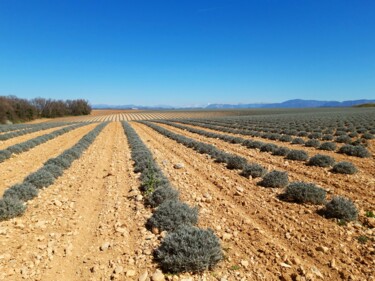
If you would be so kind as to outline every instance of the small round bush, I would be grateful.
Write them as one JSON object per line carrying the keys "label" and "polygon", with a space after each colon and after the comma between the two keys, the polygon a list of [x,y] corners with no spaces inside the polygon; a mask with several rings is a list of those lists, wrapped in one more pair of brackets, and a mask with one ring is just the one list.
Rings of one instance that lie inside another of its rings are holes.
{"label": "small round bush", "polygon": [[258,141],[247,140],[243,142],[243,145],[249,148],[254,149],[259,148],[265,143]]}
{"label": "small round bush", "polygon": [[348,135],[344,134],[346,135],[341,135],[336,138],[335,141],[339,143],[349,143],[351,142],[351,138]]}
{"label": "small round bush", "polygon": [[305,161],[308,159],[308,155],[305,151],[301,150],[292,150],[286,155],[286,159],[292,160]]}
{"label": "small round bush", "polygon": [[351,221],[356,220],[358,216],[358,212],[357,208],[353,202],[349,199],[342,197],[338,196],[336,197],[335,197],[329,202],[325,205],[325,209],[323,211],[326,217],[329,218],[334,218],[341,219],[347,221]]}
{"label": "small round bush", "polygon": [[262,177],[266,174],[267,170],[265,168],[258,164],[254,163],[255,164],[249,164],[245,165],[241,173],[241,175],[247,178],[248,178],[251,176],[253,178]]}
{"label": "small round bush", "polygon": [[23,201],[27,201],[32,199],[38,195],[38,191],[35,187],[35,186],[31,184],[26,182],[26,183],[17,184],[11,187],[5,191],[3,197],[6,198],[11,198],[9,197]]}
{"label": "small round bush", "polygon": [[334,158],[331,157],[326,155],[317,154],[309,159],[308,165],[313,166],[325,167],[329,167],[333,165],[334,165],[335,161]]}
{"label": "small round bush", "polygon": [[322,138],[322,133],[318,132],[314,132],[308,135],[309,140],[310,139],[318,139]]}
{"label": "small round bush", "polygon": [[183,226],[176,231],[168,234],[154,253],[155,259],[157,261],[164,272],[172,273],[191,272],[201,272],[205,270],[212,269],[219,261],[223,259],[223,254],[219,239],[215,235],[211,229],[205,230],[190,226]]}
{"label": "small round bush", "polygon": [[263,178],[263,180],[258,184],[264,187],[276,188],[280,188],[284,187],[288,185],[288,176],[287,172],[277,171],[278,170],[273,170],[265,175]]}
{"label": "small round bush", "polygon": [[54,164],[48,164],[43,167],[43,169],[49,172],[56,178],[57,178],[63,175],[64,170],[61,167]]}
{"label": "small round bush", "polygon": [[302,203],[320,204],[324,204],[326,199],[326,191],[323,189],[315,185],[310,183],[298,182],[293,182],[286,187],[285,193],[281,196],[284,200],[293,202]]}
{"label": "small round bush", "polygon": [[55,180],[54,176],[49,172],[43,169],[41,169],[31,174],[25,178],[25,182],[30,183],[39,189],[44,187],[48,187],[48,186],[53,184]]}
{"label": "small round bush", "polygon": [[247,160],[245,158],[238,156],[229,156],[226,161],[228,170],[229,169],[241,169],[247,164]]}
{"label": "small round bush", "polygon": [[303,144],[306,142],[301,138],[294,138],[291,143],[292,144]]}
{"label": "small round bush", "polygon": [[305,142],[305,144],[306,147],[312,147],[316,148],[319,147],[320,143],[320,141],[316,139],[311,139]]}
{"label": "small round bush", "polygon": [[274,144],[270,143],[266,143],[260,147],[260,151],[263,152],[274,152],[277,148],[278,146]]}
{"label": "small round bush", "polygon": [[159,187],[147,198],[146,203],[152,207],[156,207],[168,200],[172,200],[177,201],[179,198],[179,192],[175,189],[167,185]]}
{"label": "small round bush", "polygon": [[23,214],[26,208],[22,201],[19,200],[11,197],[7,197],[7,198],[0,199],[0,221],[6,220],[12,218],[19,216]]}
{"label": "small round bush", "polygon": [[362,138],[370,140],[368,139],[374,139],[375,138],[373,134],[369,133],[364,133],[362,136]]}
{"label": "small round bush", "polygon": [[290,149],[286,147],[279,147],[274,151],[273,151],[272,155],[279,156],[286,156],[290,151]]}
{"label": "small round bush", "polygon": [[321,150],[331,151],[335,151],[337,149],[337,145],[335,143],[331,142],[325,142],[321,144],[319,148]]}
{"label": "small round bush", "polygon": [[11,152],[7,150],[0,150],[0,162],[2,162],[7,159],[11,157]]}
{"label": "small round bush", "polygon": [[186,204],[179,201],[172,200],[168,200],[161,204],[156,210],[153,214],[151,218],[148,219],[146,226],[149,230],[155,227],[162,231],[173,231],[183,225],[196,225],[198,220],[198,212],[197,208],[192,208]]}
{"label": "small round bush", "polygon": [[286,142],[291,142],[292,141],[292,137],[289,135],[282,135],[279,139],[279,141]]}
{"label": "small round bush", "polygon": [[325,134],[327,135],[323,135],[322,140],[326,141],[330,141],[334,139],[333,135],[329,134]]}
{"label": "small round bush", "polygon": [[332,169],[332,172],[336,173],[347,174],[354,174],[358,172],[357,168],[350,162],[343,161],[335,164]]}
{"label": "small round bush", "polygon": [[371,154],[365,147],[361,146],[357,146],[349,145],[348,144],[343,146],[339,149],[339,153],[347,154],[347,155],[351,156],[355,156],[363,158],[370,157],[371,155]]}
{"label": "small round bush", "polygon": [[8,149],[6,149],[12,153],[17,154],[23,153],[22,152],[24,151],[24,147],[22,145],[18,144],[8,147]]}

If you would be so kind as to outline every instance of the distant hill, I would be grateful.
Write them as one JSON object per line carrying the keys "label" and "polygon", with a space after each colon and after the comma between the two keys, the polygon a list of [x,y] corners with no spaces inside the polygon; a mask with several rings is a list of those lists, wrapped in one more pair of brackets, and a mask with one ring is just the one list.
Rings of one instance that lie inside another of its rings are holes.
{"label": "distant hill", "polygon": [[363,104],[355,105],[355,107],[375,107],[375,103],[367,103]]}
{"label": "distant hill", "polygon": [[337,101],[326,101],[310,100],[294,99],[283,102],[279,103],[259,104],[240,104],[236,105],[232,104],[212,104],[206,107],[212,109],[231,109],[252,108],[306,108],[329,107],[351,107],[356,105],[375,102],[375,100],[364,100],[366,99],[339,102]]}
{"label": "distant hill", "polygon": [[[258,108],[307,108],[330,107],[351,107],[364,104],[368,104],[375,103],[375,100],[366,100],[366,99],[346,101],[338,102],[340,101],[322,101],[314,100],[292,99],[294,100],[289,100],[279,103],[264,103],[242,104],[211,104],[205,107],[195,107],[194,109],[235,109]],[[98,104],[96,105],[92,105],[92,109],[130,109],[153,110],[183,109],[192,109],[191,107],[176,107],[165,105],[150,106],[134,105],[114,105]]]}

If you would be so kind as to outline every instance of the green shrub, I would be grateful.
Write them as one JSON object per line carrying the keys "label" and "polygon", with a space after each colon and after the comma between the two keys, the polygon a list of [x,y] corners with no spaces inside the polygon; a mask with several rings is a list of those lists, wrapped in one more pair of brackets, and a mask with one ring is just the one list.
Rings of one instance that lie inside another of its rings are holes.
{"label": "green shrub", "polygon": [[270,143],[266,143],[260,147],[260,151],[263,152],[274,152],[277,148],[278,146],[274,144]]}
{"label": "green shrub", "polygon": [[279,141],[286,142],[291,142],[292,141],[292,137],[289,135],[282,135],[279,139]]}
{"label": "green shrub", "polygon": [[331,151],[335,151],[337,149],[337,145],[335,143],[331,142],[325,142],[321,144],[319,148],[321,150]]}
{"label": "green shrub", "polygon": [[281,196],[283,200],[290,201],[300,203],[323,204],[325,203],[326,197],[326,191],[323,189],[315,185],[310,183],[298,182],[293,182],[286,187],[285,193]]}
{"label": "green shrub", "polygon": [[343,197],[337,196],[338,197],[334,197],[331,201],[327,203],[323,212],[327,218],[335,218],[347,221],[351,221],[356,220],[358,216],[358,212],[357,208],[353,202],[349,199]]}
{"label": "green shrub", "polygon": [[280,188],[284,187],[288,185],[288,176],[287,172],[277,171],[278,170],[273,170],[265,175],[263,178],[263,180],[258,184],[264,187],[276,188]]}
{"label": "green shrub", "polygon": [[186,204],[178,201],[172,200],[168,200],[161,204],[156,210],[153,214],[151,218],[148,219],[146,226],[149,230],[155,227],[162,231],[166,230],[169,231],[173,231],[183,225],[196,225],[198,220],[198,208],[192,208]]}
{"label": "green shrub", "polygon": [[286,156],[290,151],[290,149],[286,147],[279,147],[274,151],[273,151],[272,155],[279,156]]}
{"label": "green shrub", "polygon": [[26,177],[24,181],[33,185],[37,188],[39,189],[45,187],[47,187],[53,184],[55,180],[54,176],[49,172],[43,169],[41,169],[33,173]]}
{"label": "green shrub", "polygon": [[168,234],[154,253],[155,259],[157,261],[164,272],[174,273],[189,272],[201,272],[205,270],[212,269],[219,261],[223,259],[223,254],[219,239],[215,235],[212,230],[209,229],[205,230],[190,226],[183,226],[176,231]]}
{"label": "green shrub", "polygon": [[325,167],[329,167],[333,165],[334,165],[335,161],[334,158],[331,157],[326,155],[317,154],[309,159],[308,165],[313,166]]}
{"label": "green shrub", "polygon": [[301,150],[292,150],[286,155],[286,159],[292,160],[305,161],[308,159],[308,155],[305,151]]}
{"label": "green shrub", "polygon": [[343,161],[335,164],[332,169],[332,172],[336,173],[347,174],[354,174],[358,172],[357,168],[350,162]]}
{"label": "green shrub", "polygon": [[253,178],[262,177],[266,174],[267,170],[263,167],[261,165],[254,163],[249,164],[245,165],[241,173],[241,175],[247,178],[250,176]]}
{"label": "green shrub", "polygon": [[371,157],[371,153],[365,148],[362,146],[344,145],[339,149],[339,153],[347,154],[347,155],[360,157],[362,158]]}
{"label": "green shrub", "polygon": [[316,139],[309,139],[309,140],[305,142],[305,146],[308,147],[312,147],[316,148],[319,147],[320,143],[320,141]]}
{"label": "green shrub", "polygon": [[156,207],[168,200],[172,200],[177,201],[179,198],[179,192],[171,187],[167,185],[159,187],[147,198],[146,203],[152,207]]}
{"label": "green shrub", "polygon": [[226,161],[227,165],[226,167],[229,169],[242,169],[247,163],[246,159],[242,157],[238,156],[234,156],[230,155],[231,156],[228,156]]}
{"label": "green shrub", "polygon": [[11,187],[5,191],[3,197],[6,198],[12,198],[17,199],[21,201],[27,201],[32,199],[38,195],[38,191],[35,187],[35,186],[29,183],[20,183],[22,184],[17,184]]}
{"label": "green shrub", "polygon": [[7,197],[7,198],[0,199],[0,221],[6,220],[12,218],[19,216],[23,214],[26,208],[26,207],[23,202],[17,199],[11,197]]}
{"label": "green shrub", "polygon": [[345,134],[346,135],[341,135],[336,138],[335,141],[339,143],[350,143],[352,141],[350,137],[349,136]]}
{"label": "green shrub", "polygon": [[52,174],[55,178],[57,178],[63,175],[64,170],[59,166],[54,164],[50,164],[46,165],[42,168]]}
{"label": "green shrub", "polygon": [[0,162],[2,162],[11,157],[11,152],[10,152],[7,150],[0,150]]}
{"label": "green shrub", "polygon": [[306,142],[301,138],[297,138],[299,137],[295,138],[294,138],[291,143],[294,144],[303,144]]}

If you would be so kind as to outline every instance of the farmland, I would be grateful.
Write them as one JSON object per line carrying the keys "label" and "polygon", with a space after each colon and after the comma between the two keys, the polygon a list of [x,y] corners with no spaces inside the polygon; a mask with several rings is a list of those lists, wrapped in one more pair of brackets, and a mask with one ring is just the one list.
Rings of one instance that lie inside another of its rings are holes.
{"label": "farmland", "polygon": [[[94,111],[93,115],[82,117],[67,117],[30,124],[0,126],[0,194],[3,198],[0,208],[0,280],[255,280],[374,280],[375,272],[375,110],[371,108],[342,109],[190,111]],[[180,229],[178,224],[197,225],[186,229],[187,234],[193,230],[211,239],[202,248],[212,256],[198,265],[191,261],[200,250],[191,249],[190,255],[175,265],[167,262],[173,251],[165,254],[166,242]],[[172,206],[173,220],[158,221],[167,202],[178,202]],[[190,215],[179,219],[179,207]],[[219,254],[217,242],[222,246]]]}

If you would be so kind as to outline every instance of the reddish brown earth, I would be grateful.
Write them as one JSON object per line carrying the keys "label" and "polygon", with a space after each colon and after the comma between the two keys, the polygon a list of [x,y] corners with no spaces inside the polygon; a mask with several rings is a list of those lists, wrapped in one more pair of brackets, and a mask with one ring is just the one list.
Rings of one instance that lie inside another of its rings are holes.
{"label": "reddish brown earth", "polygon": [[[221,141],[206,138],[167,126],[172,131],[215,145],[219,148],[259,163],[270,169],[276,168],[288,171],[291,180],[309,180],[330,190],[329,196],[340,194],[354,199],[361,212],[359,221],[341,227],[333,220],[325,219],[316,213],[320,206],[292,204],[279,200],[277,196],[281,190],[263,188],[257,185],[258,179],[247,179],[239,175],[238,171],[226,169],[225,165],[216,163],[206,155],[202,155],[161,135],[145,125],[131,122],[132,126],[154,155],[155,159],[173,185],[180,191],[182,200],[193,206],[198,206],[200,215],[199,226],[204,228],[211,227],[220,238],[226,258],[212,270],[199,274],[163,275],[166,280],[373,280],[375,247],[374,219],[365,218],[363,211],[374,207],[373,178],[371,174],[371,162],[355,163],[361,170],[359,174],[352,176],[333,175],[323,168],[307,167],[303,164],[292,161],[287,162],[282,158]],[[147,231],[144,225],[151,213],[150,209],[144,207],[138,188],[138,175],[133,173],[130,150],[120,122],[110,122],[93,143],[54,184],[40,192],[39,196],[29,202],[25,215],[0,223],[0,280],[149,280],[157,268],[152,258],[152,252],[165,234],[154,234]],[[72,146],[85,134],[97,125],[91,124],[70,132],[8,160],[0,164],[1,192],[40,167],[45,161]],[[364,234],[371,239],[362,245],[356,238]],[[175,163],[183,163],[183,169],[174,169]]]}

